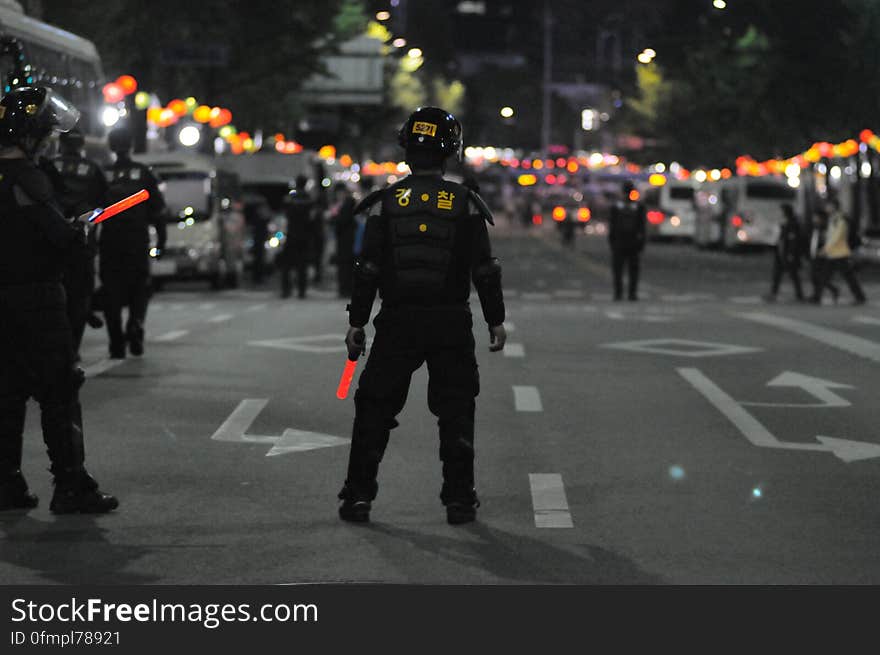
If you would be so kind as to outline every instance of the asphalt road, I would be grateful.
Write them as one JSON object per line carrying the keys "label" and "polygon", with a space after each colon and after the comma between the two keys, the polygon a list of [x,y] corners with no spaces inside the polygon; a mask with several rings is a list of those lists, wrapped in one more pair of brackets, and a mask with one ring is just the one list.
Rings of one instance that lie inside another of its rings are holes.
{"label": "asphalt road", "polygon": [[[120,497],[120,510],[102,517],[54,517],[47,511],[51,489],[36,407],[31,408],[26,435],[24,470],[42,505],[33,512],[0,514],[0,583],[249,583],[262,584],[343,581],[434,583],[771,583],[880,583],[880,450],[876,387],[880,379],[880,312],[876,303],[817,307],[792,303],[788,286],[776,305],[761,303],[769,278],[769,255],[700,252],[685,244],[650,244],[644,260],[644,287],[640,303],[611,303],[607,251],[603,239],[581,235],[574,250],[562,250],[551,225],[538,235],[499,226],[493,234],[504,268],[510,332],[506,354],[491,354],[481,320],[475,320],[482,388],[477,413],[477,481],[482,504],[477,524],[449,527],[438,498],[440,479],[435,420],[426,408],[426,372],[419,370],[381,470],[379,495],[370,526],[344,524],[336,516],[336,498],[344,473],[354,402],[334,398],[343,361],[344,304],[327,288],[303,301],[278,299],[274,287],[210,293],[199,285],[171,285],[150,307],[146,356],[107,369],[104,333],[90,330],[82,352],[91,377],[83,390],[88,466],[104,488]],[[868,296],[880,302],[880,276],[865,276]]]}

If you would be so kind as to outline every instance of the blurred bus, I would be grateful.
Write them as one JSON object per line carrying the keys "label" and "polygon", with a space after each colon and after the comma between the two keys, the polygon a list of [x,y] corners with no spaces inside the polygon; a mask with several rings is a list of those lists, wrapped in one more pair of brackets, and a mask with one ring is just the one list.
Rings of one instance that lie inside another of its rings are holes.
{"label": "blurred bus", "polygon": [[751,177],[737,176],[730,179],[704,185],[697,200],[697,223],[695,233],[695,240],[698,246],[718,246],[728,249],[746,246],[774,246],[778,239],[783,218],[782,204],[791,204],[798,215],[803,215],[805,207],[803,188],[790,186],[786,178],[781,176]]}
{"label": "blurred bus", "polygon": [[[102,87],[104,76],[100,57],[93,42],[25,15],[20,4],[12,0],[0,0],[0,35],[15,38],[22,44],[27,64],[33,68],[32,84],[52,88],[75,105],[81,113],[79,126],[86,138],[86,148],[90,156],[101,162],[108,161],[109,153],[104,140],[105,130],[101,116],[103,106]],[[0,67],[3,92],[6,93],[12,80],[6,79],[12,62],[7,58]]]}

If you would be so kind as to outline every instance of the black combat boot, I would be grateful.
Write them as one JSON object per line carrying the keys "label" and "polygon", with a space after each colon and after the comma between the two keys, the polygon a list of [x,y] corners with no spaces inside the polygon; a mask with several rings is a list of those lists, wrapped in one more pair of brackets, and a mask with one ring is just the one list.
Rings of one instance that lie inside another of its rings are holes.
{"label": "black combat boot", "polygon": [[454,461],[444,461],[443,466],[443,476],[444,480],[440,495],[441,502],[446,506],[447,522],[451,525],[457,525],[472,522],[476,519],[476,511],[480,504],[474,486],[473,459]]}
{"label": "black combat boot", "polygon": [[338,498],[343,501],[338,510],[341,519],[348,522],[365,523],[369,522],[371,506],[371,501],[363,497],[356,494],[348,484],[345,484],[343,488],[338,495]]}
{"label": "black combat boot", "polygon": [[0,511],[19,509],[32,509],[38,506],[39,500],[37,496],[29,492],[27,484],[20,470],[17,470],[4,476],[0,481]]}
{"label": "black combat boot", "polygon": [[55,475],[55,489],[50,505],[50,511],[55,514],[69,514],[73,513],[98,514],[110,512],[118,507],[118,501],[114,496],[103,493],[98,489],[98,483],[83,469],[71,471],[65,471]]}

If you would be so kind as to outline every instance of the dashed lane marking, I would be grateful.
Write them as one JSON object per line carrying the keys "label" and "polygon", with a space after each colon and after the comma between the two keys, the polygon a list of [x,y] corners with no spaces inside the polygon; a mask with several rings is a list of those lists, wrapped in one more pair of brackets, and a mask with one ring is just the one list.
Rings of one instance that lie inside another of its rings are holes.
{"label": "dashed lane marking", "polygon": [[182,303],[171,303],[168,308],[173,311],[180,311],[184,309],[186,304]]}
{"label": "dashed lane marking", "polygon": [[748,305],[749,304],[760,304],[763,302],[760,296],[738,296],[727,298],[731,303]]}
{"label": "dashed lane marking", "polygon": [[583,298],[585,294],[582,290],[558,290],[553,292],[554,297],[570,299],[574,299]]}
{"label": "dashed lane marking", "polygon": [[216,307],[216,303],[203,303],[199,305],[198,304],[198,309],[204,311],[208,311]]}
{"label": "dashed lane marking", "polygon": [[872,317],[866,316],[854,316],[852,319],[853,322],[861,324],[870,325],[880,325],[880,319]]}
{"label": "dashed lane marking", "polygon": [[515,358],[521,358],[525,357],[524,345],[520,343],[507,343],[502,351],[506,357]]}
{"label": "dashed lane marking", "polygon": [[265,309],[266,309],[267,305],[266,303],[261,303],[259,304],[253,305],[247,308],[246,311],[248,312],[252,312],[261,311]]}
{"label": "dashed lane marking", "polygon": [[550,300],[552,296],[549,292],[525,292],[520,295],[523,300]]}
{"label": "dashed lane marking", "polygon": [[809,338],[829,346],[875,362],[880,364],[880,343],[859,337],[840,331],[799,320],[763,313],[748,313],[737,315],[745,319],[780,329]]}
{"label": "dashed lane marking", "polygon": [[217,324],[225,322],[233,318],[233,314],[221,314],[213,317],[207,320],[208,323]]}
{"label": "dashed lane marking", "polygon": [[566,496],[561,474],[548,474],[530,473],[529,477],[534,513],[535,528],[573,528],[573,523]]}
{"label": "dashed lane marking", "polygon": [[541,412],[543,409],[540,394],[537,388],[533,386],[513,386],[515,405],[516,410],[522,412]]}
{"label": "dashed lane marking", "polygon": [[83,369],[86,378],[94,378],[124,363],[126,359],[103,359]]}
{"label": "dashed lane marking", "polygon": [[502,324],[507,332],[513,332],[517,329],[514,323],[509,321],[507,321]]}
{"label": "dashed lane marking", "polygon": [[610,311],[606,311],[605,314],[607,318],[614,320],[625,320],[625,316],[622,312]]}
{"label": "dashed lane marking", "polygon": [[169,342],[174,341],[185,336],[189,334],[189,330],[175,330],[163,334],[151,340],[158,343]]}

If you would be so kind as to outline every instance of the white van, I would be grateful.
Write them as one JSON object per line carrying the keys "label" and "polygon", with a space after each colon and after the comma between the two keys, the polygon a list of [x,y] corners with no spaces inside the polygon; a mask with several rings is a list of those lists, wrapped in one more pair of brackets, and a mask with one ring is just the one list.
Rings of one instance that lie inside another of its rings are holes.
{"label": "white van", "polygon": [[786,203],[791,204],[798,215],[802,215],[804,208],[804,194],[801,188],[792,187],[784,176],[753,177],[738,176],[707,185],[698,192],[695,241],[698,246],[716,245],[728,249],[746,246],[775,246],[784,217],[781,206]]}
{"label": "white van", "polygon": [[244,269],[245,220],[237,176],[218,167],[214,159],[183,153],[164,153],[144,156],[141,161],[150,165],[161,181],[164,195],[169,212],[166,247],[160,259],[152,259],[151,274],[158,287],[166,280],[207,279],[213,289],[238,286]]}

